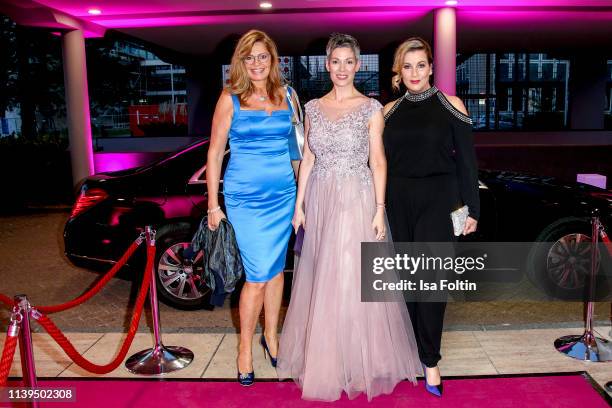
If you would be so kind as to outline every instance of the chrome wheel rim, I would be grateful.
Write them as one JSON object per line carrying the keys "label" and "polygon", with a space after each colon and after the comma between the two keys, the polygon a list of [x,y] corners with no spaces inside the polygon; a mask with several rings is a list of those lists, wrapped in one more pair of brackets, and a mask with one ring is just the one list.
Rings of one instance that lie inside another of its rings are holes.
{"label": "chrome wheel rim", "polygon": [[157,274],[163,290],[175,298],[185,301],[192,301],[200,299],[206,295],[209,290],[201,279],[203,268],[201,261],[203,254],[201,250],[192,262],[185,260],[183,253],[185,249],[189,247],[190,243],[176,243],[168,248],[162,255],[158,263]]}
{"label": "chrome wheel rim", "polygon": [[586,235],[578,233],[574,233],[563,236],[552,245],[548,252],[547,259],[547,271],[549,279],[558,287],[564,289],[580,289],[585,287],[586,279],[590,274],[591,256],[590,237]]}

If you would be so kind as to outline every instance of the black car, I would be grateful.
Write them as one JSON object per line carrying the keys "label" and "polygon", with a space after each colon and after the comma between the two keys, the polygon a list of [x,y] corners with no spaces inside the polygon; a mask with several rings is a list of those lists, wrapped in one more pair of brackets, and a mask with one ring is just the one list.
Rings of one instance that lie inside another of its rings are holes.
{"label": "black car", "polygon": [[[76,264],[115,263],[147,224],[157,229],[156,277],[161,300],[178,308],[198,308],[207,303],[208,290],[201,279],[197,261],[193,267],[183,259],[183,253],[207,208],[205,167],[208,145],[206,140],[192,144],[173,154],[148,166],[115,172],[99,174],[86,178],[82,184],[64,233],[66,255]],[[539,281],[550,281],[550,294],[580,291],[584,287],[587,271],[574,267],[568,267],[575,244],[589,240],[591,235],[590,214],[594,207],[601,211],[603,225],[612,225],[612,195],[609,191],[577,183],[561,183],[550,177],[538,177],[502,171],[481,170],[479,174],[481,209],[478,231],[469,240],[520,242],[542,241],[549,244],[535,246],[531,256],[539,266],[532,272]],[[230,153],[226,153],[223,169],[227,163]]]}

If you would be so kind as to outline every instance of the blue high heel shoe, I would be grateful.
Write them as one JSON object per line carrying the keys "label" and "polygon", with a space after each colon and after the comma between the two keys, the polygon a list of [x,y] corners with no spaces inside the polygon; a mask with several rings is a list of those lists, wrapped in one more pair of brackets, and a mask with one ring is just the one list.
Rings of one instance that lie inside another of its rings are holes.
{"label": "blue high heel shoe", "polygon": [[426,368],[425,364],[422,363],[424,379],[425,389],[430,393],[438,397],[442,397],[443,389],[442,379],[439,385],[432,385],[428,384],[426,374]]}
{"label": "blue high heel shoe", "polygon": [[277,358],[273,357],[272,357],[265,339],[265,335],[264,337],[263,333],[260,339],[260,343],[264,349],[264,357],[266,354],[270,357],[271,365],[274,367],[278,366],[277,365]]}
{"label": "blue high heel shoe", "polygon": [[241,386],[250,386],[254,383],[255,379],[255,376],[254,371],[247,373],[241,373],[238,371],[237,375],[237,379]]}

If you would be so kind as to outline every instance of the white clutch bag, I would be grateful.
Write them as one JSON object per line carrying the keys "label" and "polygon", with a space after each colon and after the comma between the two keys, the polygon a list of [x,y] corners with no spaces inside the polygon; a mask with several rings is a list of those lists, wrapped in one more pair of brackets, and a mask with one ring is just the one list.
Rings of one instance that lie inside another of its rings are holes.
{"label": "white clutch bag", "polygon": [[469,209],[467,205],[464,206],[450,213],[453,226],[454,234],[456,236],[460,236],[464,230],[467,218],[469,214]]}

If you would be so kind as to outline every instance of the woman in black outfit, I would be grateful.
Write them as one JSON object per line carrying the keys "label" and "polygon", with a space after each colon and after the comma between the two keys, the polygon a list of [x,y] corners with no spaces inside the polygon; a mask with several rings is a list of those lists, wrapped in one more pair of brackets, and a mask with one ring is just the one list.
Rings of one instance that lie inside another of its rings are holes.
{"label": "woman in black outfit", "polygon": [[[459,98],[445,94],[430,84],[433,60],[430,46],[426,41],[415,37],[404,41],[395,52],[392,84],[395,90],[407,89],[405,95],[386,105],[384,109],[385,117],[384,144],[388,164],[387,199],[387,213],[394,242],[451,242],[455,240],[450,213],[465,204],[469,207],[469,215],[463,230],[464,235],[475,232],[479,215],[479,204],[477,166],[473,144],[471,121],[463,104]],[[420,360],[425,367],[425,384],[428,391],[437,396],[442,396],[442,384],[437,364],[440,359],[440,347],[446,302],[408,302],[408,308],[416,336]]]}

